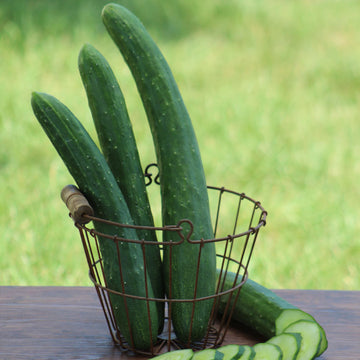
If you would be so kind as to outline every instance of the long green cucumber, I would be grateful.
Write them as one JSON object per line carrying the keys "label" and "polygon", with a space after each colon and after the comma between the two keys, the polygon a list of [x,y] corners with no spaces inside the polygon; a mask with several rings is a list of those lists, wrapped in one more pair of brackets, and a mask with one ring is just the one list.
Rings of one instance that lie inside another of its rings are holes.
{"label": "long green cucumber", "polygon": [[[147,193],[140,159],[131,123],[126,106],[123,94],[116,78],[109,64],[102,54],[90,44],[85,44],[79,53],[78,66],[87,96],[89,105],[98,136],[100,145],[105,158],[123,194],[133,220],[136,225],[154,226],[153,218]],[[162,264],[159,247],[154,244],[145,247],[146,264],[154,293],[156,298],[164,298],[164,289],[162,275]],[[157,242],[157,237],[154,230],[137,229],[138,237],[147,241]],[[158,302],[160,333],[164,322],[164,302]]]}
{"label": "long green cucumber", "polygon": [[[133,222],[126,203],[113,175],[104,158],[97,147],[80,122],[68,108],[55,98],[43,93],[33,92],[31,102],[34,114],[67,167],[70,173],[93,208],[96,216],[126,224],[132,224]],[[110,289],[134,295],[145,296],[145,276],[141,247],[137,244],[124,242],[119,244],[119,252],[122,265],[122,274],[124,289],[122,288],[118,262],[118,253],[115,243],[110,239],[99,237],[100,249],[102,254],[106,281]],[[154,302],[127,298],[125,302],[122,297],[110,294],[115,316],[121,332],[127,341],[137,349],[149,349],[157,337],[158,323],[156,306]],[[118,229],[110,225],[95,223],[96,229],[100,232],[129,239],[137,239],[136,231],[129,228]],[[148,289],[150,298],[154,296],[149,280]],[[149,313],[151,317],[151,324],[147,323]],[[126,313],[127,311],[131,324],[128,324]]]}
{"label": "long green cucumber", "polygon": [[[290,303],[269,289],[248,278],[241,289],[234,308],[232,319],[241,323],[251,328],[268,339],[280,334],[291,324],[299,320],[307,320],[316,322],[314,317]],[[240,279],[236,281],[236,274],[228,271],[224,280],[225,273],[222,274],[221,285],[221,289],[226,290],[231,289],[235,284],[239,284]],[[319,355],[327,349],[328,344],[324,329],[318,324],[323,334],[322,339],[322,343],[319,349]],[[223,310],[228,300],[228,295],[223,295],[220,299],[219,310]],[[233,306],[235,297],[233,294],[231,302]],[[220,273],[218,269],[218,277]]]}
{"label": "long green cucumber", "polygon": [[[103,8],[102,18],[107,30],[121,52],[133,75],[146,112],[153,138],[159,167],[162,204],[162,214],[164,225],[176,225],[181,219],[189,219],[194,227],[191,240],[210,239],[214,237],[210,216],[209,203],[204,171],[196,138],[191,121],[172,73],[165,59],[156,44],[138,18],[122,6],[114,4],[109,4]],[[186,241],[180,245],[172,246],[172,257],[171,270],[169,264],[170,246],[164,246],[164,270],[165,284],[168,296],[175,299],[190,299],[213,295],[216,278],[216,259],[214,243],[208,243],[203,247],[198,273],[197,269],[199,246]],[[183,342],[200,340],[205,335],[213,302],[212,299],[195,303],[173,302],[171,310],[171,318],[177,338]],[[165,232],[164,241],[178,241],[172,234]],[[170,269],[172,280],[169,286]],[[192,314],[195,320],[191,326]],[[197,290],[195,295],[195,285],[197,281]]]}

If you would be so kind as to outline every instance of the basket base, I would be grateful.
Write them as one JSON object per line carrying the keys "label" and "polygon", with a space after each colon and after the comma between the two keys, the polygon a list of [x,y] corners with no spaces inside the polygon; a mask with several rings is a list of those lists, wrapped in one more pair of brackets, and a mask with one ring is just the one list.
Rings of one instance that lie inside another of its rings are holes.
{"label": "basket base", "polygon": [[[148,351],[134,350],[118,332],[114,332],[112,335],[115,344],[119,349],[119,350],[127,352],[130,355],[136,355],[134,354],[149,356],[154,356],[171,351],[185,349],[190,348],[195,351],[201,350],[209,348],[215,348],[221,345],[221,339],[218,332],[215,327],[211,327],[208,332],[205,338],[200,341],[189,344],[185,344],[180,342],[173,331],[164,330],[163,333],[158,336],[158,341],[154,344],[152,349]],[[165,330],[168,324],[166,319],[164,328]]]}

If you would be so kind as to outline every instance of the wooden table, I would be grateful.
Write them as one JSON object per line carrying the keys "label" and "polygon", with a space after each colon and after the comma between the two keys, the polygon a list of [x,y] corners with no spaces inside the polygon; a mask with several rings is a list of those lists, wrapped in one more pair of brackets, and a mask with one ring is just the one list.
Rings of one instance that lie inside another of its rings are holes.
{"label": "wooden table", "polygon": [[[34,359],[38,360],[49,359],[107,359],[136,360],[140,357],[131,357],[114,346],[109,333],[101,307],[94,288],[88,287],[10,287],[2,286],[0,290],[0,359],[8,360],[17,359]],[[355,360],[360,358],[360,291],[286,290],[276,290],[276,292],[295,305],[312,314],[324,328],[327,334],[329,345],[328,350],[318,359],[329,360]],[[226,339],[226,343],[246,343],[253,344],[262,340],[253,334],[248,334],[239,329],[232,329]]]}

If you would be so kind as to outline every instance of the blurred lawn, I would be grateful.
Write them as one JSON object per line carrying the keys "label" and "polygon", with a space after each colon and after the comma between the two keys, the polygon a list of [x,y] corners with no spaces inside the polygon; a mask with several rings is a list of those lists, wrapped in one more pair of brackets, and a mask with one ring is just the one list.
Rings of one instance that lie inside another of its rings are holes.
{"label": "blurred lawn", "polygon": [[[360,255],[359,222],[360,128],[360,2],[355,0],[341,1],[265,1],[236,0],[218,1],[182,0],[165,2],[161,0],[129,0],[121,2],[139,16],[160,46],[172,69],[193,120],[202,153],[208,183],[241,191],[260,201],[269,212],[268,223],[260,235],[251,265],[250,276],[271,288],[360,289]],[[73,182],[63,164],[33,116],[30,105],[30,95],[32,90],[48,92],[63,101],[81,120],[91,134],[95,134],[85,95],[77,69],[77,54],[84,42],[90,42],[106,56],[116,73],[126,98],[144,166],[155,160],[146,119],[131,76],[100,20],[101,9],[108,1],[2,0],[0,4],[0,241],[0,285],[90,285],[80,240],[59,196],[62,186]]]}

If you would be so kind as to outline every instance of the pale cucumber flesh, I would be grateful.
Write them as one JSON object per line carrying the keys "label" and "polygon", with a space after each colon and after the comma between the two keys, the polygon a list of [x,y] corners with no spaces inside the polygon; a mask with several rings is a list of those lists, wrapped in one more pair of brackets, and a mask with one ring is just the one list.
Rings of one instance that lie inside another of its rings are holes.
{"label": "pale cucumber flesh", "polygon": [[280,348],[276,345],[268,343],[259,343],[255,345],[254,344],[253,348],[255,352],[254,360],[282,360],[282,352]]}
{"label": "pale cucumber flesh", "polygon": [[291,309],[287,309],[283,310],[276,320],[275,326],[276,328],[276,335],[282,334],[284,330],[291,324],[299,320],[310,320],[315,321],[313,317],[309,314],[299,309],[295,308]]}
{"label": "pale cucumber flesh", "polygon": [[301,334],[302,339],[300,349],[296,359],[299,360],[309,360],[313,359],[317,356],[319,351],[322,338],[322,332],[320,326],[316,322],[307,320],[300,320],[292,324],[287,327],[284,332],[287,333],[297,333]]}
{"label": "pale cucumber flesh", "polygon": [[221,352],[219,352],[215,349],[211,349],[205,349],[194,353],[192,360],[222,360],[224,356]]}
{"label": "pale cucumber flesh", "polygon": [[224,357],[223,356],[223,360],[236,360],[240,358],[242,354],[246,351],[246,347],[241,345],[234,345],[230,344],[232,345],[224,345],[217,349],[219,353],[220,352],[223,353]]}
{"label": "pale cucumber flesh", "polygon": [[275,326],[276,328],[276,335],[283,333],[286,328],[292,324],[300,320],[306,320],[315,322],[319,327],[322,335],[321,339],[321,343],[316,356],[320,356],[327,349],[328,345],[326,334],[324,330],[310,314],[303,311],[299,309],[293,308],[295,309],[286,309],[282,311],[282,312],[276,320]]}
{"label": "pale cucumber flesh", "polygon": [[165,353],[152,358],[154,360],[189,360],[193,358],[194,352],[190,349],[184,349],[182,350],[177,350]]}
{"label": "pale cucumber flesh", "polygon": [[282,360],[296,360],[296,358],[301,346],[301,342],[302,338],[300,334],[296,333],[282,333],[282,334],[275,336],[267,341],[267,343],[273,344],[279,346],[282,351],[283,355],[283,356]]}

